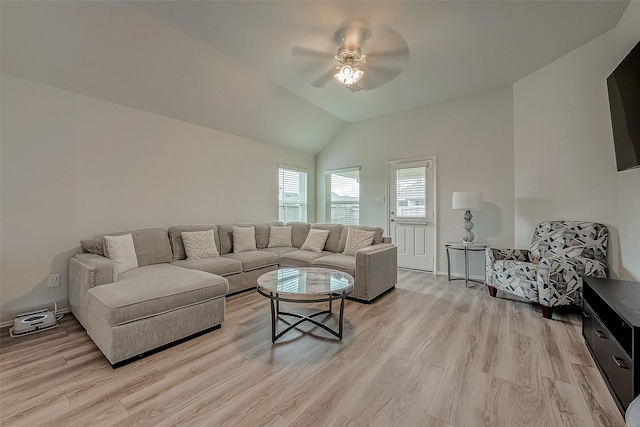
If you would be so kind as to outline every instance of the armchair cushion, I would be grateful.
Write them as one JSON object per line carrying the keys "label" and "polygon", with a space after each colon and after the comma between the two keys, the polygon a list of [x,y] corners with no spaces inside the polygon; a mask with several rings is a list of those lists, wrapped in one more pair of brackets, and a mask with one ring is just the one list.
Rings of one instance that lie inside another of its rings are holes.
{"label": "armchair cushion", "polygon": [[530,300],[538,301],[538,288],[537,279],[538,264],[512,260],[497,260],[494,265],[492,277],[492,286]]}

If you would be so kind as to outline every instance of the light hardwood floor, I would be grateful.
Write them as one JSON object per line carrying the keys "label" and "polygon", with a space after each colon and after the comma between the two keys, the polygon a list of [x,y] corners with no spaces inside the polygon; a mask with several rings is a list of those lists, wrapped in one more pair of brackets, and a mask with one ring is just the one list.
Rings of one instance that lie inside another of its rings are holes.
{"label": "light hardwood floor", "polygon": [[577,312],[557,311],[551,321],[542,318],[538,309],[529,304],[508,299],[505,293],[491,299],[483,285],[464,286],[463,282],[427,273],[399,270],[397,288],[370,305],[346,302],[344,341],[336,341],[319,328],[304,327],[310,334],[293,331],[272,346],[268,300],[254,291],[229,298],[223,328],[113,370],[72,315],[66,315],[57,329],[13,340],[2,330],[0,357],[0,425],[15,425],[111,425],[306,426],[317,425],[374,426],[624,426],[624,422],[590,356],[580,333],[580,317]]}

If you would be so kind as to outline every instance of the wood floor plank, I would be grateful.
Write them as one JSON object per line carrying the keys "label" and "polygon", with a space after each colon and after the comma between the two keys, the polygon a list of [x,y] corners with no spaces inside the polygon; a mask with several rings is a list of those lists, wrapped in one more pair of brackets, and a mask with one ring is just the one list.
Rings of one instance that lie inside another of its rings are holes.
{"label": "wood floor plank", "polygon": [[509,397],[509,384],[507,380],[491,376],[482,372],[476,372],[473,390],[471,397],[470,404],[465,422],[465,426],[472,427],[507,427],[509,423],[509,413],[508,409]]}
{"label": "wood floor plank", "polygon": [[533,317],[532,322],[534,333],[534,337],[539,358],[542,374],[548,378],[554,379],[577,386],[577,382],[569,361],[568,355],[563,351],[564,347],[561,342],[562,337],[558,336],[552,320],[541,317]]}
{"label": "wood floor plank", "polygon": [[570,427],[596,427],[587,407],[579,387],[546,377],[543,380],[543,385],[551,419],[552,425],[556,425]]}
{"label": "wood floor plank", "polygon": [[506,297],[491,298],[481,284],[465,287],[463,281],[448,282],[444,276],[399,269],[397,288],[370,304],[346,301],[344,338],[340,342],[307,323],[272,345],[269,302],[254,291],[229,297],[226,301],[226,318],[222,328],[151,355],[114,370],[71,314],[65,316],[56,329],[20,338],[9,338],[6,329],[0,335],[0,425],[61,425],[172,426],[176,425],[369,426],[425,426],[452,427],[492,425],[509,427],[594,425],[621,426],[622,419],[601,376],[594,366],[580,333],[580,314],[574,310],[558,310],[552,320],[543,319],[535,306]]}
{"label": "wood floor plank", "polygon": [[572,364],[581,392],[594,422],[596,426],[625,427],[625,422],[616,405],[611,395],[610,396],[606,387],[601,380],[600,374],[597,368],[585,366],[581,364]]}
{"label": "wood floor plank", "polygon": [[526,426],[549,426],[550,422],[544,391],[538,353],[535,348],[535,342],[533,338],[517,334],[510,334],[509,359],[509,397],[510,401],[509,416],[511,423]]}

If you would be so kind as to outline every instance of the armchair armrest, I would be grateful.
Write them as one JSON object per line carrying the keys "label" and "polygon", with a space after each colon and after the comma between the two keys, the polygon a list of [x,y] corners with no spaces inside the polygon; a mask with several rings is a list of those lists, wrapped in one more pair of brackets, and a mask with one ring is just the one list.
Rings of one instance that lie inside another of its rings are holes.
{"label": "armchair armrest", "polygon": [[493,281],[493,275],[495,262],[501,260],[509,260],[527,262],[531,262],[530,255],[530,251],[525,249],[501,249],[488,247],[485,251],[486,257],[485,267],[486,269],[486,284],[490,286],[494,286]]}
{"label": "armchair armrest", "polygon": [[547,257],[540,260],[537,276],[537,280],[540,304],[549,307],[571,304],[579,304],[581,300],[582,278],[585,276],[592,276],[600,278],[607,278],[607,271],[606,266],[603,262],[589,258],[579,257]]}
{"label": "armchair armrest", "polygon": [[97,255],[89,253],[79,253],[69,259],[69,302],[70,308],[74,315],[86,329],[86,314],[87,310],[86,299],[86,295],[90,288],[100,285],[115,282],[117,278],[117,274],[112,261],[107,258]]}
{"label": "armchair armrest", "polygon": [[355,289],[351,296],[359,300],[370,301],[379,295],[395,286],[397,282],[397,247],[390,243],[382,243],[361,249],[356,252],[356,276]]}

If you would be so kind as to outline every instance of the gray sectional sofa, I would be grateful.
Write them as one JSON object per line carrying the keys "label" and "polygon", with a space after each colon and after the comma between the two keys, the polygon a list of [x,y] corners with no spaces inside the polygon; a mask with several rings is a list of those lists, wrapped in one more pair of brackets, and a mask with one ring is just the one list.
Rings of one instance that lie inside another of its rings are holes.
{"label": "gray sectional sofa", "polygon": [[[80,252],[69,259],[69,303],[72,312],[112,365],[118,365],[131,359],[179,340],[220,327],[224,320],[225,296],[254,288],[260,275],[280,267],[316,266],[340,270],[355,276],[355,288],[351,298],[361,302],[369,302],[394,287],[397,281],[397,249],[379,227],[351,226],[327,224],[287,223],[291,228],[291,247],[268,247],[270,226],[284,226],[281,222],[258,224],[204,224],[145,229],[104,234],[81,240]],[[118,274],[115,264],[105,256],[105,236],[114,236],[131,234],[139,267]],[[216,247],[220,256],[198,259],[187,259],[181,233],[213,230]],[[356,252],[355,256],[343,254],[350,227],[375,232],[372,244]],[[233,226],[255,228],[256,250],[233,253]],[[328,237],[321,253],[301,249],[311,229],[329,230]]]}

